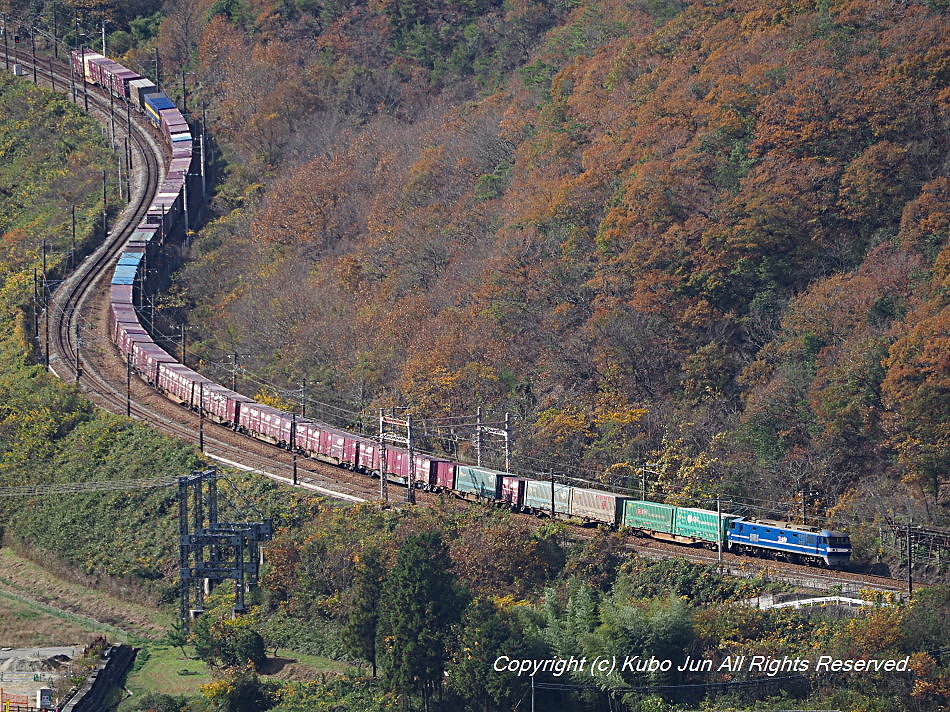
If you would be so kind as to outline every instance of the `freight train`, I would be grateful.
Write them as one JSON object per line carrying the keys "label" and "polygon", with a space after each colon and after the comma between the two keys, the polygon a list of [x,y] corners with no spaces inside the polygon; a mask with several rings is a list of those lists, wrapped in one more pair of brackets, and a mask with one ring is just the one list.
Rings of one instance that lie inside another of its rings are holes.
{"label": "freight train", "polygon": [[172,156],[167,173],[147,213],[129,239],[115,267],[111,284],[109,319],[110,336],[120,352],[141,377],[172,400],[223,425],[263,441],[336,465],[406,486],[451,493],[463,499],[487,501],[522,512],[623,529],[637,535],[755,555],[841,567],[847,565],[851,552],[849,537],[840,532],[642,500],[610,492],[533,479],[387,446],[383,457],[377,441],[263,404],[220,385],[186,366],[157,345],[139,320],[136,306],[141,304],[148,264],[155,262],[165,238],[176,226],[184,206],[185,182],[192,162],[192,137],[187,123],[172,101],[148,80],[97,53],[82,51],[73,52],[74,72],[86,82],[100,86],[145,114],[162,136]]}

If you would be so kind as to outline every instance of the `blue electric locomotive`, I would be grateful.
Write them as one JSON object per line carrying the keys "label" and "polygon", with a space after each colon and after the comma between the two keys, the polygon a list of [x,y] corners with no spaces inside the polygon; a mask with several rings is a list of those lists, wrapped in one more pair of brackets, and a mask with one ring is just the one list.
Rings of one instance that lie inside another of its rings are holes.
{"label": "blue electric locomotive", "polygon": [[739,519],[733,522],[727,533],[727,545],[730,550],[758,555],[766,554],[791,561],[820,561],[830,567],[841,568],[849,562],[852,549],[848,535],[835,531],[768,520]]}

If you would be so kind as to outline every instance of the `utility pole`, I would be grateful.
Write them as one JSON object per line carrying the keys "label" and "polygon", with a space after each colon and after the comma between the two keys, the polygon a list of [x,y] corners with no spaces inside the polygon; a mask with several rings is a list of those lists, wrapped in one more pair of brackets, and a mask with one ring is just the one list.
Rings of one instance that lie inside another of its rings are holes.
{"label": "utility pole", "polygon": [[108,90],[110,105],[109,113],[110,119],[110,146],[114,151],[116,147],[116,132],[115,123],[114,100],[114,92],[112,91],[111,82]]}
{"label": "utility pole", "polygon": [[201,452],[204,453],[204,422],[203,399],[203,382],[199,382],[199,447]]}
{"label": "utility pole", "polygon": [[505,451],[505,469],[509,474],[511,470],[511,431],[510,412],[505,413],[504,429]]}
{"label": "utility pole", "polygon": [[202,198],[204,203],[207,203],[206,172],[206,150],[205,137],[206,111],[204,101],[202,101],[202,114],[199,139],[201,159],[200,169],[202,181]]}
{"label": "utility pole", "polygon": [[39,325],[39,296],[37,270],[34,266],[33,271],[33,334],[38,342],[39,337],[39,333],[38,329]]}
{"label": "utility pole", "polygon": [[127,417],[131,417],[131,383],[132,367],[131,354],[127,354],[127,386],[126,413]]}
{"label": "utility pole", "polygon": [[156,79],[155,83],[157,88],[161,90],[161,84],[160,63],[157,45],[154,49],[154,58]]}
{"label": "utility pole", "polygon": [[127,102],[126,105],[127,133],[125,146],[127,167],[130,174],[131,169],[131,156],[130,147],[132,139],[131,108],[131,104]]}
{"label": "utility pole", "polygon": [[911,544],[911,526],[909,522],[906,527],[907,568],[908,596],[908,600],[912,600],[913,596],[913,556]]}
{"label": "utility pole", "polygon": [[379,463],[380,485],[380,498],[383,503],[388,503],[388,482],[386,474],[387,465],[386,460],[386,445],[384,427],[384,413],[383,409],[379,409]]}
{"label": "utility pole", "polygon": [[4,13],[2,16],[3,26],[4,56],[5,70],[9,72],[9,59],[8,40],[8,36],[6,24],[6,15]]}
{"label": "utility pole", "polygon": [[36,51],[35,44],[35,36],[34,31],[32,25],[30,29],[31,49],[31,53],[34,85],[37,85],[38,81],[37,76]]}
{"label": "utility pole", "polygon": [[81,373],[80,348],[81,342],[79,324],[76,320],[75,327],[75,369],[76,373],[75,378],[75,383],[78,387],[80,381]]}
{"label": "utility pole", "polygon": [[70,74],[70,88],[72,100],[74,104],[77,102],[77,96],[75,82],[75,69],[71,56],[69,60]]}
{"label": "utility pole", "polygon": [[297,460],[296,437],[296,413],[292,413],[292,424],[290,436],[290,449],[292,453],[292,481],[294,486],[298,484],[297,477]]}
{"label": "utility pole", "polygon": [[190,228],[189,219],[188,196],[188,189],[187,185],[188,181],[188,173],[186,171],[183,177],[183,201],[184,223],[185,236],[183,242],[186,247],[189,243],[189,234]]}
{"label": "utility pole", "polygon": [[183,365],[187,365],[186,362],[186,346],[185,325],[183,322],[180,326],[180,360]]}
{"label": "utility pole", "polygon": [[49,298],[47,278],[47,249],[46,240],[42,239],[42,279],[43,301],[45,313],[45,322],[44,326],[45,336],[45,350],[44,363],[47,370],[49,370],[50,362],[50,343],[49,324],[50,320],[49,305]]}
{"label": "utility pole", "polygon": [[[384,452],[387,441],[405,445],[407,450],[408,463],[407,461],[406,490],[405,501],[409,503],[415,503],[413,443],[411,414],[407,414],[406,419],[395,418],[395,407],[391,416],[386,417],[381,409],[380,414],[380,442]],[[398,431],[387,430],[386,426],[393,428],[405,429],[406,435],[400,435]],[[381,464],[386,465],[386,461],[383,457],[385,453],[381,453]]]}
{"label": "utility pole", "polygon": [[718,563],[721,568],[723,558],[722,525],[721,500],[721,496],[717,494],[716,502],[717,510],[717,541]]}
{"label": "utility pole", "polygon": [[71,233],[71,265],[74,269],[76,262],[76,205],[71,205],[71,224],[72,228]]}
{"label": "utility pole", "polygon": [[126,164],[126,192],[128,201],[131,202],[131,165],[129,149],[129,141],[127,137],[124,141],[124,160]]}
{"label": "utility pole", "polygon": [[102,171],[102,206],[103,228],[103,239],[106,240],[108,235],[107,222],[107,173],[104,168]]}
{"label": "utility pole", "polygon": [[415,489],[415,461],[413,445],[412,422],[411,412],[406,414],[408,470],[407,479],[407,488],[406,501],[413,504],[416,504]]}
{"label": "utility pole", "polygon": [[85,47],[81,46],[79,57],[82,71],[82,76],[81,74],[83,90],[84,108],[87,113],[89,109],[88,104],[88,83],[86,79]]}
{"label": "utility pole", "polygon": [[481,422],[482,420],[482,409],[479,405],[477,409],[476,420],[476,438],[475,442],[476,452],[476,462],[477,466],[482,466],[482,447],[483,443],[482,426]]}

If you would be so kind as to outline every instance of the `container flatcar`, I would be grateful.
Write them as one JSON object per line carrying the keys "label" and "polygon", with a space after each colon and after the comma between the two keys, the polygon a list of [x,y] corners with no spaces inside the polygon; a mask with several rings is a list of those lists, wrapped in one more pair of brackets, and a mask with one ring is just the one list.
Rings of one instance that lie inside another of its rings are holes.
{"label": "container flatcar", "polygon": [[663,538],[673,537],[674,532],[674,521],[676,506],[642,500],[629,500],[624,503],[622,523],[624,527],[643,533],[654,535],[667,535]]}
{"label": "container flatcar", "polygon": [[500,496],[501,479],[505,473],[478,467],[457,464],[455,468],[455,477],[454,490],[467,498],[498,500]]}
{"label": "container flatcar", "polygon": [[143,101],[146,115],[155,127],[161,129],[162,125],[161,120],[161,111],[170,109],[175,107],[174,103],[163,93],[146,95]]}
{"label": "container flatcar", "polygon": [[525,483],[524,502],[523,506],[525,510],[536,514],[549,515],[553,512],[555,516],[570,514],[570,503],[571,487],[565,484],[556,483],[526,479]]}
{"label": "container flatcar", "polygon": [[604,491],[573,487],[571,494],[569,512],[571,516],[585,521],[614,526],[621,521],[623,513],[623,507],[628,498]]}
{"label": "container flatcar", "polygon": [[514,475],[506,475],[501,478],[500,491],[500,501],[506,503],[514,510],[520,510],[524,504],[525,487],[526,483],[524,479]]}
{"label": "container flatcar", "polygon": [[145,78],[131,80],[128,85],[129,93],[129,98],[134,107],[144,112],[144,97],[150,95],[160,93],[156,86],[149,80]]}
{"label": "container flatcar", "polygon": [[249,401],[241,406],[238,421],[240,430],[271,443],[282,446],[289,443],[292,418],[290,414],[267,405]]}
{"label": "container flatcar", "polygon": [[733,521],[741,518],[736,515],[701,509],[678,507],[674,518],[675,534],[678,540],[687,543],[703,542],[715,544],[726,541],[726,533]]}

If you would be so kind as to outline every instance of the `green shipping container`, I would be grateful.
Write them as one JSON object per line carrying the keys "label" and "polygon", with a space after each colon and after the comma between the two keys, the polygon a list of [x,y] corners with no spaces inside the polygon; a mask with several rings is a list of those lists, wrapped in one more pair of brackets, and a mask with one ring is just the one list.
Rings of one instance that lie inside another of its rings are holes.
{"label": "green shipping container", "polygon": [[715,511],[680,507],[676,510],[675,521],[675,532],[677,536],[689,537],[715,543],[720,540],[725,541],[725,533],[728,529],[732,521],[738,518],[737,516],[723,513],[721,517],[721,526],[717,537],[717,528],[719,516]]}
{"label": "green shipping container", "polygon": [[471,466],[458,465],[456,469],[454,489],[463,493],[474,494],[480,497],[494,499],[499,498],[500,480],[504,473]]}
{"label": "green shipping container", "polygon": [[646,501],[634,500],[629,500],[624,503],[623,526],[657,532],[672,534],[674,529],[674,518],[676,507],[671,505]]}

